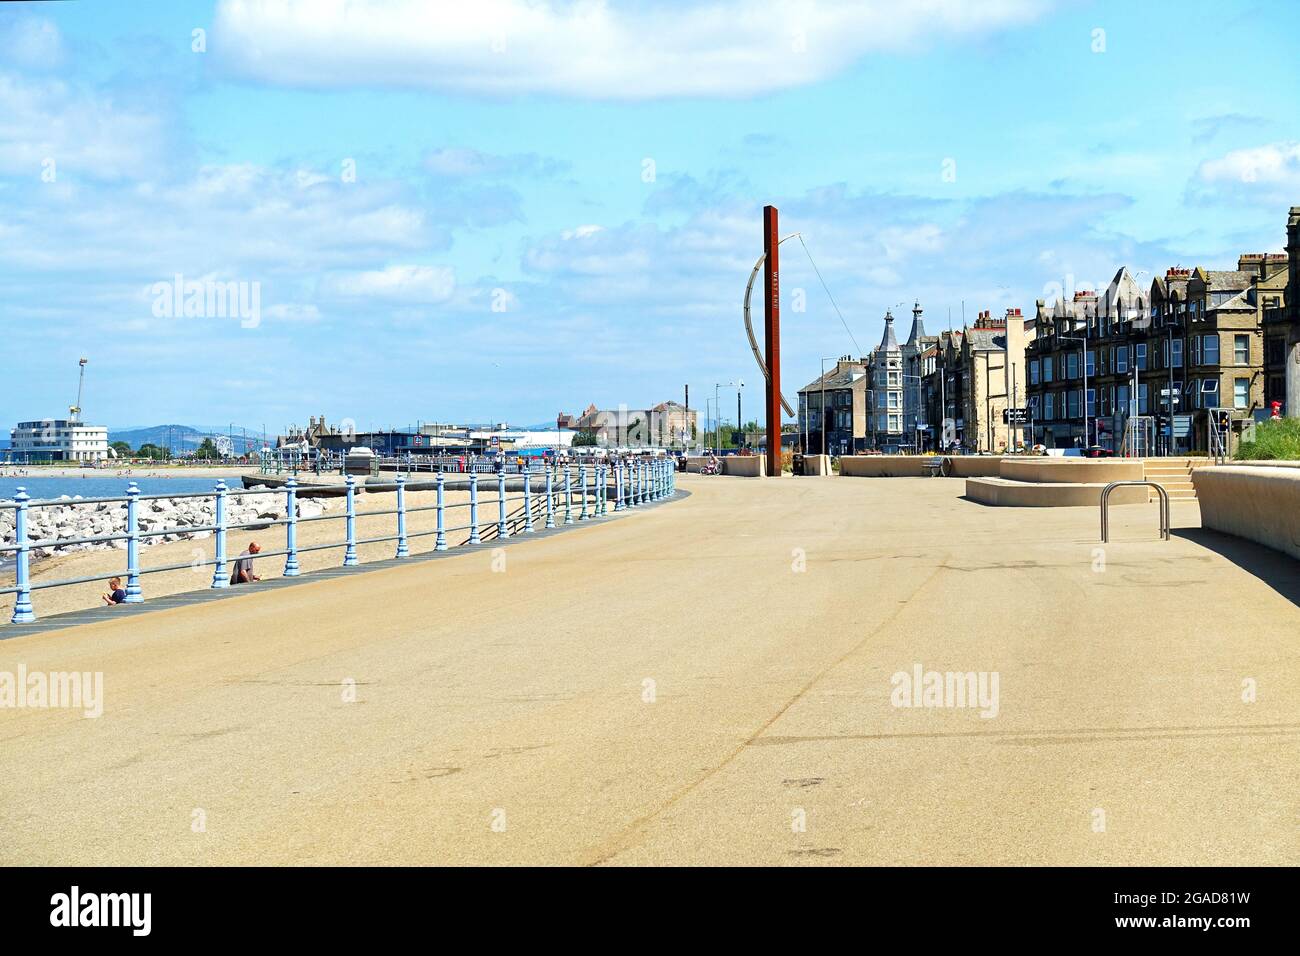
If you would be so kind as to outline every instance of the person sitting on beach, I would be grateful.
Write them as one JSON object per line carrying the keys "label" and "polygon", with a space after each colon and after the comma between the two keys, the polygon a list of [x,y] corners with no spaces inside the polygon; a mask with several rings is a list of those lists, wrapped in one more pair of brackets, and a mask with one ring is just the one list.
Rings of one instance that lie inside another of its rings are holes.
{"label": "person sitting on beach", "polygon": [[260,581],[260,577],[253,573],[253,562],[252,557],[260,552],[260,546],[255,542],[250,542],[249,546],[239,557],[235,564],[230,580],[230,585],[245,584]]}
{"label": "person sitting on beach", "polygon": [[126,598],[126,592],[121,586],[121,580],[118,576],[110,579],[108,583],[109,591],[101,596],[107,606],[113,606],[124,603]]}

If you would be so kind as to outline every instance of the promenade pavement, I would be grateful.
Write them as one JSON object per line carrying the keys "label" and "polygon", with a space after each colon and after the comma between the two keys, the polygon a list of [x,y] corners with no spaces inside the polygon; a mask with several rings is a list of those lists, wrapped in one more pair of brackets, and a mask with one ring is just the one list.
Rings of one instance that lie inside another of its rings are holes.
{"label": "promenade pavement", "polygon": [[[1111,545],[1100,548],[1094,509],[993,509],[963,499],[960,479],[750,479],[684,476],[690,498],[541,540],[513,539],[503,551],[459,555],[0,642],[0,672],[103,671],[103,716],[53,709],[0,709],[0,863],[11,864],[1001,864],[1300,864],[1300,578],[1294,560],[1199,529],[1196,503],[1174,503],[1174,540],[1157,540],[1155,505],[1114,508]],[[997,675],[995,707],[895,707],[895,674],[921,669]]]}

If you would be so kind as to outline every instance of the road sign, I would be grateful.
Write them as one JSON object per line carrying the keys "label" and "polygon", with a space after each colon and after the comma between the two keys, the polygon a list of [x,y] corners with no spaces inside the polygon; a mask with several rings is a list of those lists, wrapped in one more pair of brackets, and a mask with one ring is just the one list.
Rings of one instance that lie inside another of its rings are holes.
{"label": "road sign", "polygon": [[1007,408],[1002,410],[1002,420],[1004,424],[1026,424],[1029,420],[1029,416],[1028,409],[1024,408]]}

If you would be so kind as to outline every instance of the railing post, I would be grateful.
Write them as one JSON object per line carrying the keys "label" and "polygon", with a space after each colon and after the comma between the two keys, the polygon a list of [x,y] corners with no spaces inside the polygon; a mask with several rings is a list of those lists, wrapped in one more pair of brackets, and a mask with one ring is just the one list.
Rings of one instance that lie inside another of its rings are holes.
{"label": "railing post", "polygon": [[476,544],[481,543],[478,518],[478,472],[470,471],[470,511],[471,533],[469,543]]}
{"label": "railing post", "polygon": [[545,476],[546,516],[544,524],[544,529],[553,529],[556,527],[554,517],[554,496],[553,487],[554,469],[548,467]]}
{"label": "railing post", "polygon": [[137,518],[138,499],[140,492],[136,482],[130,482],[127,491],[127,520],[126,524],[127,544],[127,582],[125,603],[143,603],[143,598],[140,584],[139,563],[139,536]]}
{"label": "railing post", "polygon": [[29,496],[23,487],[18,487],[14,500],[17,506],[15,514],[15,542],[18,547],[16,554],[16,583],[17,589],[11,623],[16,624],[32,623],[37,620],[31,602],[29,573],[30,567],[30,550],[27,532],[27,520]]}
{"label": "railing post", "polygon": [[564,475],[565,515],[564,520],[564,524],[569,525],[574,523],[572,511],[571,466],[566,465]]}
{"label": "railing post", "polygon": [[584,463],[579,466],[579,480],[581,496],[581,509],[577,520],[585,520],[589,517],[587,503],[588,503],[587,484],[587,465]]}
{"label": "railing post", "polygon": [[606,512],[605,502],[606,496],[606,465],[602,464],[598,464],[596,468],[596,514],[603,516]]}
{"label": "railing post", "polygon": [[399,474],[395,477],[396,485],[397,519],[397,547],[395,557],[399,559],[409,557],[409,548],[408,544],[404,486],[408,478]]}
{"label": "railing post", "polygon": [[523,471],[524,491],[525,521],[525,525],[524,529],[525,533],[533,533],[535,530],[533,516],[531,489],[531,471],[526,465]]}
{"label": "railing post", "polygon": [[228,489],[224,481],[219,480],[215,487],[215,565],[211,588],[217,589],[229,587],[228,574],[226,568],[227,526],[226,510]]}
{"label": "railing post", "polygon": [[615,500],[614,511],[619,512],[624,509],[623,498],[623,468],[621,462],[616,461],[613,466],[615,482]]}
{"label": "railing post", "polygon": [[498,474],[498,539],[508,538],[510,534],[507,524],[506,491],[506,473],[504,463]]}
{"label": "railing post", "polygon": [[447,551],[447,546],[445,530],[444,473],[440,469],[436,477],[436,524],[435,551]]}
{"label": "railing post", "polygon": [[297,554],[296,531],[297,518],[296,500],[297,482],[295,477],[291,476],[286,483],[286,562],[282,576],[298,576],[300,572]]}
{"label": "railing post", "polygon": [[358,560],[356,546],[355,519],[355,476],[350,474],[345,476],[346,492],[346,545],[343,566],[348,567],[357,566]]}

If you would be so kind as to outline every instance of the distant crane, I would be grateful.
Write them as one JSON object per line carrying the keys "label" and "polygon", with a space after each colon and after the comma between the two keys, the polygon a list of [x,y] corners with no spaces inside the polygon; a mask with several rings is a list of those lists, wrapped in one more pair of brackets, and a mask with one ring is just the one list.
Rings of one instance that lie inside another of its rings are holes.
{"label": "distant crane", "polygon": [[85,367],[89,361],[83,356],[79,361],[80,370],[77,400],[75,405],[69,407],[69,416],[70,422],[75,423],[79,422],[80,416],[82,410],[81,406],[84,384]]}

